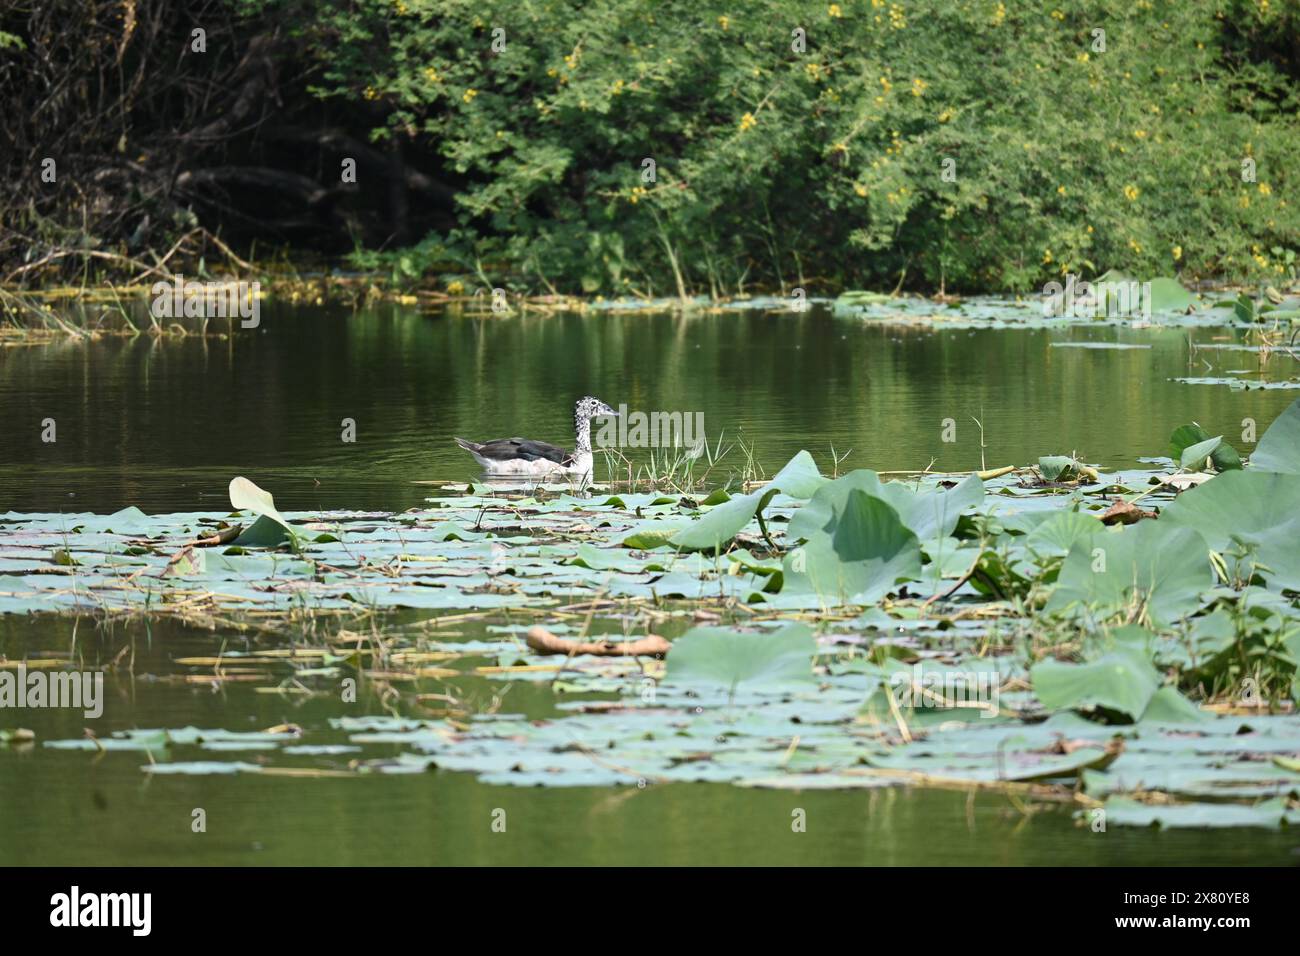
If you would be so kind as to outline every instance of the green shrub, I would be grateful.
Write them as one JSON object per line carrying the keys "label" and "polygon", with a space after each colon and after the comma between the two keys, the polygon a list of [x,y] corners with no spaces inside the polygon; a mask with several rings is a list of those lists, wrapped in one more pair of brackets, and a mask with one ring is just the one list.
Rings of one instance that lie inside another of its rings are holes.
{"label": "green shrub", "polygon": [[[592,293],[705,291],[729,295],[745,289],[863,285],[1027,290],[1068,271],[1290,279],[1299,235],[1300,81],[1289,40],[1300,34],[1300,4],[1278,0],[1098,0],[1053,4],[863,0],[837,3],[588,0],[396,0],[303,5],[295,0],[245,0],[245,9],[279,16],[304,41],[318,96],[371,111],[374,138],[402,137],[458,183],[458,227],[390,258],[409,276],[447,259],[496,282],[509,273],[520,286]],[[655,161],[655,182],[642,181],[645,159]],[[792,48],[797,27],[807,35],[804,53]]]}

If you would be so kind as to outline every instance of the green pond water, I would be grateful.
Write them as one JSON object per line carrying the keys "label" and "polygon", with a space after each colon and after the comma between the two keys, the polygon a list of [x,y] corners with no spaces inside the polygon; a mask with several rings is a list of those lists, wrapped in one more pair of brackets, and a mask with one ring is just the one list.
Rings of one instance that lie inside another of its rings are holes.
{"label": "green pond water", "polygon": [[[132,504],[146,512],[228,513],[227,483],[241,473],[272,492],[282,510],[411,508],[431,493],[413,480],[466,480],[476,472],[450,438],[518,435],[571,442],[572,401],[587,393],[632,410],[702,412],[709,436],[743,437],[768,475],[804,447],[830,472],[830,449],[851,453],[839,469],[979,468],[981,419],[988,468],[1071,452],[1111,470],[1164,454],[1171,429],[1190,420],[1235,439],[1246,417],[1266,426],[1297,393],[1183,384],[1172,379],[1246,372],[1245,380],[1283,380],[1295,374],[1293,361],[1277,355],[1261,375],[1255,354],[1192,346],[1244,342],[1242,332],[1220,328],[1122,330],[1096,327],[1002,330],[871,324],[828,314],[609,314],[477,319],[385,307],[367,314],[265,304],[260,328],[216,338],[63,342],[0,349],[0,511],[109,513]],[[1102,865],[1202,863],[1295,865],[1300,839],[1288,830],[1091,830],[1073,820],[1074,806],[952,790],[769,791],[700,782],[612,788],[491,786],[456,772],[301,779],[255,775],[157,776],[141,773],[142,753],[53,750],[42,742],[80,737],[88,722],[75,710],[0,711],[0,727],[34,730],[35,744],[0,746],[0,864],[462,864],[661,863]],[[159,620],[0,616],[0,656],[11,660],[70,655],[92,663],[131,661],[108,674],[104,717],[92,723],[100,739],[119,729],[189,726],[249,732],[287,723],[318,730],[341,711],[335,700],[258,692],[258,684],[204,682],[176,659],[251,647],[248,635]],[[420,687],[536,718],[557,713],[547,685],[464,675]],[[384,701],[364,682],[357,708],[385,714]],[[307,639],[300,631],[259,636],[259,649]],[[737,449],[715,471],[721,479],[744,463]],[[341,419],[355,419],[357,442],[340,441]],[[1144,346],[1124,349],[1059,347],[1081,342]],[[40,441],[45,418],[57,422],[57,442]],[[481,623],[456,629],[467,641],[485,636]],[[206,833],[190,830],[195,808],[206,811]],[[956,442],[941,440],[946,418],[956,421]],[[806,814],[806,832],[791,832],[794,812]],[[318,759],[319,767],[340,766],[347,756]],[[215,757],[258,761],[256,751]]]}

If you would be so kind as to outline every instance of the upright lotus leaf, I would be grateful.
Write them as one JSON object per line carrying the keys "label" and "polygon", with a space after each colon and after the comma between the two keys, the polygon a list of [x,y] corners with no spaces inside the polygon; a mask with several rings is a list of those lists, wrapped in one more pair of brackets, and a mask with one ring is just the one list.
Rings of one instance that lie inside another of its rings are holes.
{"label": "upright lotus leaf", "polygon": [[[1200,443],[1210,441],[1212,437],[1198,424],[1193,423],[1177,427],[1170,437],[1170,451],[1173,459],[1185,467],[1184,452]],[[1228,443],[1220,441],[1208,455],[1217,472],[1240,469],[1242,465],[1241,459],[1236,450]]]}
{"label": "upright lotus leaf", "polygon": [[1101,707],[1124,714],[1137,721],[1143,714],[1160,686],[1159,674],[1149,660],[1128,650],[1117,649],[1090,662],[1077,664],[1066,663],[1052,659],[1041,661],[1029,670],[1034,692],[1042,704],[1049,709],[1085,709]]}
{"label": "upright lotus leaf", "polygon": [[722,504],[716,506],[673,535],[668,543],[676,547],[689,550],[706,550],[711,551],[720,549],[733,539],[753,518],[766,492],[761,491],[734,497]]}
{"label": "upright lotus leaf", "polygon": [[718,550],[733,539],[757,514],[761,515],[762,510],[779,491],[797,499],[811,497],[827,480],[820,475],[810,454],[806,450],[802,450],[761,489],[753,493],[734,497],[717,506],[674,535],[669,543],[679,548],[690,550]]}
{"label": "upright lotus leaf", "polygon": [[791,497],[801,499],[809,498],[830,481],[821,475],[810,453],[801,449],[773,478],[768,484],[767,488],[774,488]]}
{"label": "upright lotus leaf", "polygon": [[1183,313],[1195,308],[1196,300],[1190,291],[1181,285],[1177,279],[1168,277],[1160,277],[1149,280],[1149,302],[1152,312],[1166,312],[1171,311]]}
{"label": "upright lotus leaf", "polygon": [[1164,509],[1158,524],[1194,529],[1205,538],[1210,548],[1220,552],[1240,550],[1251,552],[1235,570],[1244,577],[1249,576],[1249,564],[1259,563],[1258,573],[1274,588],[1300,589],[1300,504],[1300,476],[1251,469],[1223,473],[1181,494]]}
{"label": "upright lotus leaf", "polygon": [[[238,511],[248,510],[259,516],[257,521],[235,541],[235,545],[260,546],[270,546],[281,543],[285,539],[296,540],[296,531],[275,507],[272,495],[244,477],[236,477],[230,482],[229,495],[232,507]],[[273,522],[283,529],[284,534],[278,536],[268,522]]]}
{"label": "upright lotus leaf", "polygon": [[828,529],[832,522],[835,508],[842,508],[850,493],[855,490],[861,490],[874,497],[882,497],[883,484],[873,470],[858,469],[828,483],[821,488],[795,512],[787,526],[787,537],[792,540],[809,539],[817,532]]}
{"label": "upright lotus leaf", "polygon": [[747,689],[770,688],[813,683],[811,662],[816,652],[816,642],[810,629],[801,623],[792,623],[771,634],[743,633],[724,628],[695,627],[673,642],[664,682],[687,684],[709,684],[734,692],[740,685]]}
{"label": "upright lotus leaf", "polygon": [[1074,511],[1062,511],[1047,518],[1025,537],[1023,546],[1039,558],[1065,556],[1077,542],[1102,532],[1103,528],[1098,518],[1091,514]]}
{"label": "upright lotus leaf", "polygon": [[906,482],[881,482],[875,472],[863,469],[854,471],[822,486],[792,518],[787,528],[787,536],[792,539],[810,539],[814,532],[826,529],[836,507],[841,507],[853,491],[859,490],[890,503],[904,524],[922,541],[951,534],[963,512],[980,504],[985,496],[984,483],[974,473],[950,490],[927,488],[915,490]]}
{"label": "upright lotus leaf", "polygon": [[[1045,606],[1047,612],[1078,610],[1106,620],[1120,615],[1137,620],[1149,620],[1154,627],[1166,627],[1199,608],[1203,604],[1202,592],[1211,586],[1213,577],[1206,541],[1192,528],[1168,524],[1163,520],[1142,522],[1119,531],[1107,531],[1076,542],[1063,563],[1056,585]],[[1222,481],[1225,476],[1219,476],[1210,483]]]}
{"label": "upright lotus leaf", "polygon": [[1254,452],[1249,458],[1253,469],[1292,474],[1300,474],[1300,399],[1297,399],[1275,419],[1260,439]]}
{"label": "upright lotus leaf", "polygon": [[1150,699],[1140,719],[1140,723],[1171,724],[1188,724],[1213,722],[1215,718],[1213,714],[1202,710],[1171,685],[1160,688]]}
{"label": "upright lotus leaf", "polygon": [[1183,449],[1179,461],[1180,469],[1200,471],[1205,469],[1209,463],[1211,455],[1219,448],[1222,442],[1222,436],[1215,436],[1198,442]]}
{"label": "upright lotus leaf", "polygon": [[923,542],[952,534],[965,510],[977,507],[984,499],[985,487],[978,475],[972,473],[951,489],[925,488],[916,491],[905,482],[889,482],[884,484],[880,496],[894,507],[903,523]]}
{"label": "upright lotus leaf", "polygon": [[1045,456],[1038,459],[1038,468],[1040,473],[1045,481],[1052,481],[1065,480],[1070,477],[1077,476],[1076,468],[1078,463],[1070,456]]}
{"label": "upright lotus leaf", "polygon": [[825,602],[871,604],[892,590],[900,581],[917,580],[921,577],[921,552],[917,537],[903,524],[894,508],[881,498],[871,496],[859,488],[851,491],[843,504],[836,506],[826,527],[815,532],[806,544],[787,553],[783,561],[784,591],[817,593]]}

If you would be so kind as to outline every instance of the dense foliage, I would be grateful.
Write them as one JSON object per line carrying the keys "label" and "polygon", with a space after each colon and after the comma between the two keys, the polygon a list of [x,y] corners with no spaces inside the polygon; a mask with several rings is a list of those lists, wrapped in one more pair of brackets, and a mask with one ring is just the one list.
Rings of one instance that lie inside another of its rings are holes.
{"label": "dense foliage", "polygon": [[[804,286],[821,291],[856,285],[1025,290],[1067,271],[1290,279],[1300,244],[1300,120],[1300,3],[1295,0],[1096,0],[1056,5],[970,0],[845,0],[839,3],[595,0],[334,0],[230,0],[236,43],[274,31],[278,73],[348,133],[316,138],[326,147],[349,140],[394,163],[363,169],[349,201],[392,211],[379,228],[342,215],[324,229],[356,238],[361,265],[387,264],[412,281],[437,268],[537,291],[719,293]],[[297,158],[326,193],[336,188],[343,146]],[[394,197],[396,179],[424,188]]]}
{"label": "dense foliage", "polygon": [[[319,95],[378,104],[376,135],[423,140],[463,182],[458,228],[436,236],[404,261],[413,269],[447,256],[505,262],[536,281],[605,292],[628,286],[668,291],[677,272],[687,288],[735,292],[746,284],[895,283],[901,274],[928,287],[1026,288],[1055,273],[1120,267],[1138,273],[1284,274],[1300,233],[1296,156],[1300,149],[1300,70],[1286,39],[1300,35],[1300,5],[1238,0],[1024,4],[969,0],[918,3],[860,0],[827,5],[780,1],[635,3],[358,0],[292,16],[321,66]],[[255,0],[254,7],[299,8],[282,0]],[[642,178],[646,158],[655,161],[655,183]],[[1242,181],[1245,160],[1255,164],[1255,182]]]}

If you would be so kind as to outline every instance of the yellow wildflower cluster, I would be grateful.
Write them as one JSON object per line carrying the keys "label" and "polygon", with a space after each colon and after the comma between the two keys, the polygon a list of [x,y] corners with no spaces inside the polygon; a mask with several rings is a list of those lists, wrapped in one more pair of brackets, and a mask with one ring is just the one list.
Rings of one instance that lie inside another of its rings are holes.
{"label": "yellow wildflower cluster", "polygon": [[758,123],[752,113],[747,112],[742,115],[739,126],[742,132],[747,131],[755,127]]}
{"label": "yellow wildflower cluster", "polygon": [[640,199],[647,195],[649,191],[643,186],[638,185],[632,188],[629,195],[629,201],[634,204],[638,203]]}
{"label": "yellow wildflower cluster", "polygon": [[443,81],[441,76],[434,67],[430,66],[423,71],[426,78],[432,83],[439,83]]}
{"label": "yellow wildflower cluster", "polygon": [[843,15],[839,4],[833,3],[828,6],[828,16],[831,18],[841,18]]}
{"label": "yellow wildflower cluster", "polygon": [[1140,194],[1140,190],[1134,185],[1130,184],[1125,186],[1123,191],[1126,198],[1130,201],[1135,201]]}
{"label": "yellow wildflower cluster", "polygon": [[928,85],[924,79],[917,77],[912,79],[911,92],[914,97],[922,97]]}
{"label": "yellow wildflower cluster", "polygon": [[478,94],[477,90],[470,88],[465,91],[462,97],[464,103],[468,104],[471,103]]}
{"label": "yellow wildflower cluster", "polygon": [[1006,7],[1002,2],[998,2],[992,18],[992,25],[999,26],[1005,21],[1007,14]]}

